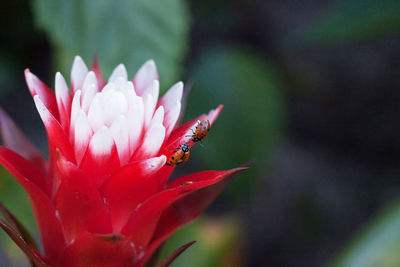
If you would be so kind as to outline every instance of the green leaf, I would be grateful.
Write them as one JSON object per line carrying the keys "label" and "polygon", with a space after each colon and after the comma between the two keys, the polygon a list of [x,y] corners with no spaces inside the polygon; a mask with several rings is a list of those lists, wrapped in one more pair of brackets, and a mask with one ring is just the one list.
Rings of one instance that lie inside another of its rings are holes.
{"label": "green leaf", "polygon": [[54,49],[57,67],[66,74],[69,72],[74,56],[80,54],[87,62],[91,62],[95,53],[99,56],[100,63],[107,77],[118,63],[124,63],[131,75],[148,59],[154,59],[159,70],[161,83],[170,86],[179,76],[181,71],[180,67],[185,53],[189,23],[188,12],[184,0],[116,0],[112,1],[100,0],[95,1],[85,0],[34,0],[34,12],[37,23],[48,35]]}
{"label": "green leaf", "polygon": [[361,41],[371,39],[390,34],[397,33],[400,31],[400,1],[396,0],[342,0],[330,7],[315,20],[310,24],[302,28],[289,38],[288,42],[291,46],[326,45],[335,45],[339,43],[348,42]]}
{"label": "green leaf", "polygon": [[370,267],[374,266],[387,267],[395,267],[400,266],[400,200],[398,200],[391,205],[365,226],[361,230],[334,260],[331,266],[343,267],[350,266],[357,266]]}
{"label": "green leaf", "polygon": [[204,141],[204,147],[197,146],[192,149],[191,161],[203,163],[209,169],[225,169],[241,165],[251,159],[256,159],[255,163],[242,175],[241,179],[236,179],[227,189],[234,190],[238,194],[246,193],[249,184],[265,170],[265,165],[271,152],[280,136],[285,123],[283,93],[280,79],[273,66],[263,61],[259,55],[245,48],[233,47],[221,47],[203,52],[192,68],[193,86],[188,101],[186,119],[192,118],[213,108],[220,104],[224,104],[224,108],[217,121],[213,124],[207,137]]}

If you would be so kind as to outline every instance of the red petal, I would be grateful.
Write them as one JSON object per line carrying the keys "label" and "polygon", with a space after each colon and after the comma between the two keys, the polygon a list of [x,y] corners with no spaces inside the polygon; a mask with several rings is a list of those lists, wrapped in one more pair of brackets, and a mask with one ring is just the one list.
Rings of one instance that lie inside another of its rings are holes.
{"label": "red petal", "polygon": [[0,218],[0,226],[10,237],[26,255],[37,267],[44,267],[48,266],[43,258],[36,249],[35,249],[27,243],[25,241],[21,235],[9,224]]}
{"label": "red petal", "polygon": [[57,175],[61,175],[60,179],[61,183],[55,198],[54,202],[63,226],[66,237],[69,242],[73,241],[79,233],[85,230],[96,233],[109,233],[111,229],[109,214],[102,197],[96,187],[87,175],[75,165],[59,156],[57,163]]}
{"label": "red petal", "polygon": [[51,89],[38,78],[33,74],[31,73],[29,69],[25,69],[25,78],[29,89],[32,96],[39,95],[39,96],[42,100],[44,104],[54,117],[58,120],[59,116],[57,104],[55,94]]}
{"label": "red petal", "polygon": [[146,261],[158,247],[161,244],[180,227],[194,220],[200,215],[231,180],[225,178],[248,168],[238,168],[225,171],[206,171],[182,177],[175,180],[170,185],[171,187],[188,184],[185,186],[179,186],[185,188],[194,187],[197,183],[203,185],[195,191],[185,195],[170,206],[164,211],[160,219],[149,247],[147,249],[143,261]]}
{"label": "red petal", "polygon": [[63,232],[62,232],[59,220],[57,219],[55,210],[48,196],[35,184],[42,179],[36,176],[40,174],[31,163],[12,151],[0,146],[0,162],[17,180],[25,189],[30,199],[41,235],[46,255],[50,261],[54,261],[63,250],[65,243]]}
{"label": "red petal", "polygon": [[174,169],[175,169],[176,165],[170,166],[165,165],[159,170],[157,174],[158,180],[159,191],[164,190],[166,186],[166,182],[167,182],[170,176]]}
{"label": "red petal", "polygon": [[[68,133],[70,128],[70,107],[68,108],[66,108],[63,102],[61,102],[58,104],[60,115],[60,125],[61,123],[63,130],[64,128],[64,132]],[[69,106],[71,106],[71,103],[69,103]]]}
{"label": "red petal", "polygon": [[[237,168],[227,171],[213,171],[203,172],[186,176],[178,179],[185,182],[174,187],[171,187],[153,196],[142,204],[132,215],[122,231],[123,235],[130,235],[133,241],[137,247],[146,247],[155,229],[161,215],[169,206],[179,199],[190,193],[217,183],[228,176],[246,168]],[[206,194],[204,197],[208,200],[207,205],[208,205],[210,201]],[[203,199],[199,199],[199,202],[203,203]],[[140,231],[135,231],[136,229],[140,229]]]}
{"label": "red petal", "polygon": [[103,182],[110,178],[113,173],[120,168],[120,164],[117,149],[115,143],[111,147],[111,152],[107,154],[95,154],[93,151],[91,146],[89,145],[79,167],[83,170],[90,176],[91,180],[95,183],[98,188],[103,184]]}
{"label": "red petal", "polygon": [[149,159],[126,165],[119,169],[104,185],[102,190],[103,194],[109,205],[113,228],[113,232],[120,232],[121,229],[126,223],[132,213],[136,208],[138,204],[142,202],[150,196],[158,191],[158,176],[154,175],[165,163],[166,159],[163,155],[162,157]]}
{"label": "red petal", "polygon": [[44,105],[40,97],[35,96],[34,99],[37,108],[43,122],[45,126],[48,137],[49,146],[50,150],[50,159],[56,159],[51,157],[56,155],[56,148],[70,161],[75,162],[74,153],[67,136],[59,122],[57,120],[49,111]]}
{"label": "red petal", "polygon": [[[56,159],[57,150],[64,156],[65,156],[67,160],[75,163],[75,157],[74,153],[67,136],[64,131],[62,127],[55,117],[54,117],[44,105],[39,96],[34,96],[34,100],[39,113],[43,122],[45,126],[48,137],[50,160],[50,167],[48,172],[50,177],[54,176],[53,175],[53,171],[54,163]],[[57,185],[52,183],[56,181],[53,179],[49,181],[49,185],[52,191],[55,193]]]}
{"label": "red petal", "polygon": [[133,243],[122,236],[114,234],[104,235],[92,234],[84,232],[77,238],[73,244],[67,248],[62,258],[61,263],[61,267],[96,267],[100,266],[105,267],[130,267],[135,266],[136,256],[135,248]]}
{"label": "red petal", "polygon": [[102,74],[97,55],[94,58],[93,63],[91,67],[91,70],[94,71],[95,74],[97,79],[99,91],[103,90],[102,89],[105,85],[106,84],[104,80],[103,74]]}
{"label": "red petal", "polygon": [[170,266],[171,263],[187,249],[197,241],[192,241],[182,246],[177,249],[169,256],[159,264],[155,267],[166,267]]}
{"label": "red petal", "polygon": [[14,151],[30,161],[40,169],[44,173],[46,173],[46,168],[47,168],[45,159],[41,155],[38,151],[23,133],[17,126],[9,116],[0,108],[0,131],[3,143],[6,147]]}

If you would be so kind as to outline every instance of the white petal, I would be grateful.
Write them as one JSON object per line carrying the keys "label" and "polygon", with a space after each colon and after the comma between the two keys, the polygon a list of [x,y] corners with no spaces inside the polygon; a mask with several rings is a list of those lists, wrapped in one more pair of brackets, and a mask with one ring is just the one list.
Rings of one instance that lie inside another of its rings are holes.
{"label": "white petal", "polygon": [[158,100],[159,94],[159,81],[157,80],[153,80],[153,82],[151,82],[149,86],[145,89],[141,95],[142,97],[146,97],[148,94],[152,95],[153,99],[156,101]]}
{"label": "white petal", "polygon": [[134,90],[133,83],[130,81],[125,81],[120,87],[118,90],[123,93],[127,98],[128,94],[136,96],[136,94]]}
{"label": "white petal", "polygon": [[34,95],[36,95],[38,90],[36,89],[39,85],[38,86],[39,81],[38,77],[32,73],[28,70],[25,70],[25,75],[27,84],[31,94]]}
{"label": "white petal", "polygon": [[75,156],[78,164],[80,163],[82,159],[91,138],[93,134],[93,132],[90,127],[87,117],[84,111],[82,110],[81,109],[77,116],[75,122],[75,137],[74,142],[75,152]]}
{"label": "white petal", "polygon": [[55,92],[58,106],[59,104],[59,107],[61,103],[63,103],[65,108],[70,108],[65,105],[69,102],[69,100],[70,96],[69,89],[64,78],[59,71],[56,73],[55,82]]}
{"label": "white petal", "polygon": [[96,76],[94,72],[90,71],[86,77],[83,84],[82,91],[82,96],[81,105],[84,111],[87,113],[89,109],[91,103],[95,95],[98,91],[98,85]]}
{"label": "white petal", "polygon": [[125,164],[129,159],[130,152],[129,147],[129,138],[127,122],[125,116],[121,115],[111,124],[110,128],[110,132],[113,138],[116,145],[121,164]]}
{"label": "white petal", "polygon": [[121,78],[125,81],[127,81],[127,71],[124,65],[123,64],[119,64],[113,71],[108,81],[111,82],[115,82],[120,78]]}
{"label": "white petal", "polygon": [[104,87],[102,91],[103,94],[109,93],[117,90],[116,89],[116,88],[114,83],[107,83]]}
{"label": "white petal", "polygon": [[116,88],[114,83],[108,83],[103,89],[103,91],[101,93],[100,102],[102,106],[103,107],[104,107],[106,102],[111,98],[112,98],[113,94],[116,92]]}
{"label": "white petal", "polygon": [[174,106],[169,106],[169,110],[165,112],[164,125],[166,128],[166,137],[167,135],[167,138],[174,128],[177,121],[179,117],[181,109],[181,105],[180,101],[176,101]]}
{"label": "white petal", "polygon": [[114,120],[121,114],[125,114],[128,110],[128,104],[125,97],[121,92],[117,91],[112,94],[110,98],[107,99],[104,105],[104,121],[106,125],[111,125]]}
{"label": "white petal", "polygon": [[182,97],[184,84],[181,82],[177,82],[179,83],[174,84],[162,97],[159,102],[161,106],[162,104],[165,108],[166,112],[170,109],[170,106],[174,106],[178,100],[180,102]]}
{"label": "white petal", "polygon": [[71,71],[71,81],[73,88],[74,91],[81,90],[82,88],[83,82],[85,78],[88,73],[88,69],[86,65],[80,56],[76,56],[73,63]]}
{"label": "white petal", "polygon": [[164,140],[165,136],[165,128],[162,123],[164,118],[164,110],[162,106],[160,106],[155,113],[147,131],[144,137],[143,143],[139,150],[135,153],[138,157],[143,158],[150,157],[156,154],[159,150]]}
{"label": "white petal", "polygon": [[150,127],[151,127],[151,125],[156,124],[162,124],[164,120],[164,110],[163,106],[160,106],[156,111],[153,116]]}
{"label": "white petal", "polygon": [[93,99],[88,112],[88,117],[89,123],[93,131],[95,131],[95,132],[104,125],[104,121],[103,110],[100,100],[102,93],[98,93]]}
{"label": "white petal", "polygon": [[149,125],[154,113],[155,105],[156,104],[152,96],[152,95],[148,94],[144,99],[144,125],[145,129],[147,129]]}
{"label": "white petal", "polygon": [[37,109],[41,118],[45,125],[49,120],[51,117],[51,115],[49,111],[42,101],[41,100],[38,94],[33,97]]}
{"label": "white petal", "polygon": [[151,157],[158,153],[159,150],[164,140],[165,136],[165,127],[161,124],[152,124],[147,131],[145,136],[141,147],[134,153],[140,158],[144,158]]}
{"label": "white petal", "polygon": [[87,86],[82,93],[83,94],[81,102],[82,102],[82,108],[87,114],[93,99],[98,91],[97,86],[94,84],[90,84],[92,85]]}
{"label": "white petal", "polygon": [[127,114],[128,130],[129,134],[130,146],[130,152],[131,154],[135,151],[139,144],[139,142],[143,128],[143,121],[144,107],[143,103],[142,98],[138,97],[135,98],[136,104],[130,106],[130,109]]}
{"label": "white petal", "polygon": [[124,86],[127,82],[127,80],[121,77],[117,78],[113,83],[115,84],[116,88],[116,90],[121,91],[121,88],[122,90]]}
{"label": "white petal", "polygon": [[94,155],[104,155],[111,154],[112,146],[113,148],[114,142],[112,136],[108,128],[104,126],[103,126],[96,132],[95,133],[91,139],[89,146],[91,151]]}
{"label": "white petal", "polygon": [[153,173],[165,165],[166,160],[166,156],[164,155],[160,155],[162,156],[151,158],[150,158],[141,162],[143,169],[144,175],[148,174]]}
{"label": "white petal", "polygon": [[[72,102],[71,107],[71,111],[70,130],[70,138],[73,138],[74,134],[75,121],[78,114],[81,109],[80,101],[81,95],[81,90],[79,90],[75,92]],[[70,141],[72,141],[71,139]]]}
{"label": "white petal", "polygon": [[82,88],[83,93],[85,92],[85,88],[93,84],[97,87],[96,88],[98,87],[97,79],[95,73],[92,71],[90,71],[86,77],[83,83],[83,87]]}
{"label": "white petal", "polygon": [[136,95],[133,88],[133,84],[131,82],[127,82],[130,83],[130,86],[125,86],[123,90],[121,91],[125,96],[129,107],[130,107],[136,104],[136,103],[138,96],[136,96]]}
{"label": "white petal", "polygon": [[155,63],[153,60],[149,60],[144,64],[143,64],[136,74],[134,78],[134,84],[136,92],[138,95],[142,95],[143,92],[150,84],[152,82],[155,80],[158,80],[158,75]]}

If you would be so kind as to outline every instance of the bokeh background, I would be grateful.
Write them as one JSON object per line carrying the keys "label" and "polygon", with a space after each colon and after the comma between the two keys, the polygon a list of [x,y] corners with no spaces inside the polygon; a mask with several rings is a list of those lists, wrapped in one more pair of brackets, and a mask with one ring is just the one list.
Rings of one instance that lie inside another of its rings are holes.
{"label": "bokeh background", "polygon": [[[174,176],[205,169],[229,169],[254,158],[251,168],[234,180],[201,219],[179,231],[164,247],[163,256],[183,244],[195,239],[199,241],[179,258],[173,266],[382,266],[400,266],[400,2],[396,0],[302,0],[238,0],[234,1],[214,0],[98,0],[18,0],[2,2],[0,13],[0,104],[8,112],[43,153],[47,153],[45,133],[24,81],[23,70],[27,67],[53,88],[55,72],[59,70],[68,78],[74,55],[80,54],[89,65],[96,53],[106,78],[118,63],[125,63],[131,77],[145,60],[154,58],[160,73],[161,88],[164,93],[177,79],[192,85],[187,98],[185,121],[222,103],[226,106],[202,146],[194,148],[189,162],[176,170]],[[0,169],[0,200],[34,233],[36,228],[27,199],[20,187],[5,170]],[[4,233],[0,233],[0,266],[27,266],[26,260]]]}

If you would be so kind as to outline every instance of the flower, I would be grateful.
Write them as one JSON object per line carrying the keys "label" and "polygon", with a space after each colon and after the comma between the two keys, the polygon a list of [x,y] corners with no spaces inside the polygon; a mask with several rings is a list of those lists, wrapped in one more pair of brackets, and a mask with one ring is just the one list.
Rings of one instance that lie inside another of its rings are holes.
{"label": "flower", "polygon": [[183,83],[179,82],[172,86],[159,100],[159,82],[155,63],[151,60],[145,63],[134,76],[133,81],[129,81],[126,69],[123,64],[116,66],[106,84],[96,59],[90,71],[80,57],[76,57],[71,70],[71,91],[62,75],[57,72],[55,80],[55,93],[26,68],[25,73],[26,82],[47,132],[49,147],[49,162],[45,160],[6,114],[0,110],[0,123],[4,146],[0,147],[0,162],[17,180],[25,189],[31,202],[39,230],[44,252],[39,252],[19,223],[3,206],[0,210],[7,220],[0,220],[0,225],[22,249],[36,266],[143,266],[153,253],[175,230],[196,218],[218,194],[228,181],[227,177],[245,168],[238,168],[226,171],[207,171],[184,176],[168,182],[169,177],[175,166],[165,166],[167,157],[172,154],[167,150],[178,146],[180,142],[187,142],[191,148],[194,144],[189,137],[198,120],[208,119],[212,125],[223,107],[221,106],[180,126],[176,126],[180,114]]}

